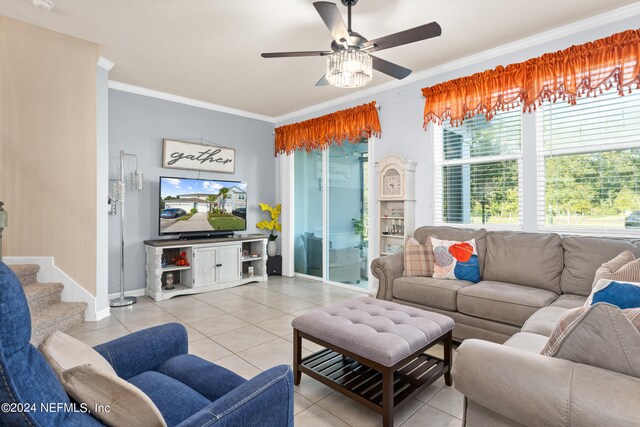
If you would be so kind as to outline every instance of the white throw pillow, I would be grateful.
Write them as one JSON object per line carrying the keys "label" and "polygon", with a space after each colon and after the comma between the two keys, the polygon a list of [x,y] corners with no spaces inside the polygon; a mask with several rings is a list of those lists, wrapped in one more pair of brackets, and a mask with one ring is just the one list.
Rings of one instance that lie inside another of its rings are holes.
{"label": "white throw pillow", "polygon": [[433,278],[442,279],[453,279],[470,281],[476,283],[480,281],[480,270],[478,256],[475,239],[463,242],[456,241],[442,240],[434,237],[430,237],[434,260]]}
{"label": "white throw pillow", "polygon": [[60,331],[54,331],[39,345],[39,349],[60,380],[62,377],[62,372],[84,364],[91,364],[95,369],[108,374],[117,376],[116,372],[106,359],[90,346]]}

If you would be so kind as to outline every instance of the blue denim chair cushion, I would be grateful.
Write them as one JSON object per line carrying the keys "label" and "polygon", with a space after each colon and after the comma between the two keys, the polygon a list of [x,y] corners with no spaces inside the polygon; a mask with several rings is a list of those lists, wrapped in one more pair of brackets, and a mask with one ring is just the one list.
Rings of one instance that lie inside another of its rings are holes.
{"label": "blue denim chair cushion", "polygon": [[[247,382],[247,380],[223,367],[216,365],[204,360],[197,356],[188,354],[185,354],[171,358],[156,368],[156,371],[162,373],[187,385],[211,401],[215,400],[241,385]],[[211,378],[216,378],[216,381],[211,381]],[[185,366],[190,367],[185,370]]]}
{"label": "blue denim chair cushion", "polygon": [[[175,426],[211,403],[206,397],[186,385],[175,379],[161,373],[153,371],[147,371],[128,379],[129,382],[137,387],[145,393],[154,403],[160,411],[168,427]],[[184,365],[182,369],[189,370],[188,365]]]}
{"label": "blue denim chair cushion", "polygon": [[[29,342],[31,334],[31,322],[29,310],[22,286],[15,275],[4,263],[0,263],[0,403],[28,404],[30,410],[0,414],[0,425],[41,425],[88,426],[101,424],[86,413],[63,410],[64,407],[40,405],[61,404],[70,407],[71,402],[54,373],[42,355]],[[55,409],[48,411],[44,408]]]}

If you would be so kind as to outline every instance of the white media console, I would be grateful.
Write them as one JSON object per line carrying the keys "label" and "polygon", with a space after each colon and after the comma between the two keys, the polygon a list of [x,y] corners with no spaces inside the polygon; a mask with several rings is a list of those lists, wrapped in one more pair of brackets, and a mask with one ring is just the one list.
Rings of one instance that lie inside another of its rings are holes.
{"label": "white media console", "polygon": [[[152,240],[144,241],[146,249],[146,294],[156,301],[161,301],[180,295],[200,293],[232,287],[252,282],[260,282],[267,281],[267,234],[254,234],[240,237],[182,240]],[[172,259],[178,258],[183,251],[189,265],[181,266],[172,263]],[[167,289],[166,277],[170,272],[174,277],[173,289]],[[163,256],[167,263],[163,266]]]}

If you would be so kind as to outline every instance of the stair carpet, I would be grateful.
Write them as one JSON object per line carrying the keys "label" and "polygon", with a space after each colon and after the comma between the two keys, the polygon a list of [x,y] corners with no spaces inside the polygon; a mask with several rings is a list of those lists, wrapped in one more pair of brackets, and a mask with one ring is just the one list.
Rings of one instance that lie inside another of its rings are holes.
{"label": "stair carpet", "polygon": [[61,302],[61,295],[64,285],[60,283],[39,283],[36,278],[40,267],[35,264],[20,264],[9,266],[14,272],[22,284],[30,310],[32,327],[31,343],[37,347],[48,335],[57,330],[64,331],[84,321],[84,314],[87,304],[83,302]]}

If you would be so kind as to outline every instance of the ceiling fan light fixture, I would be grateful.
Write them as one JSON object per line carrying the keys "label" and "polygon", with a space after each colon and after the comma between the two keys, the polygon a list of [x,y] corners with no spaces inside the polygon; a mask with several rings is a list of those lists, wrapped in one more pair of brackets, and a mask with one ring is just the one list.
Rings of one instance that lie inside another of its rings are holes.
{"label": "ceiling fan light fixture", "polygon": [[52,10],[54,7],[54,1],[52,0],[32,0],[32,2],[33,6],[43,10],[48,11]]}
{"label": "ceiling fan light fixture", "polygon": [[357,49],[340,50],[328,56],[327,61],[327,70],[326,77],[330,84],[337,87],[348,88],[354,88],[366,85],[372,80],[372,58],[368,53]]}

